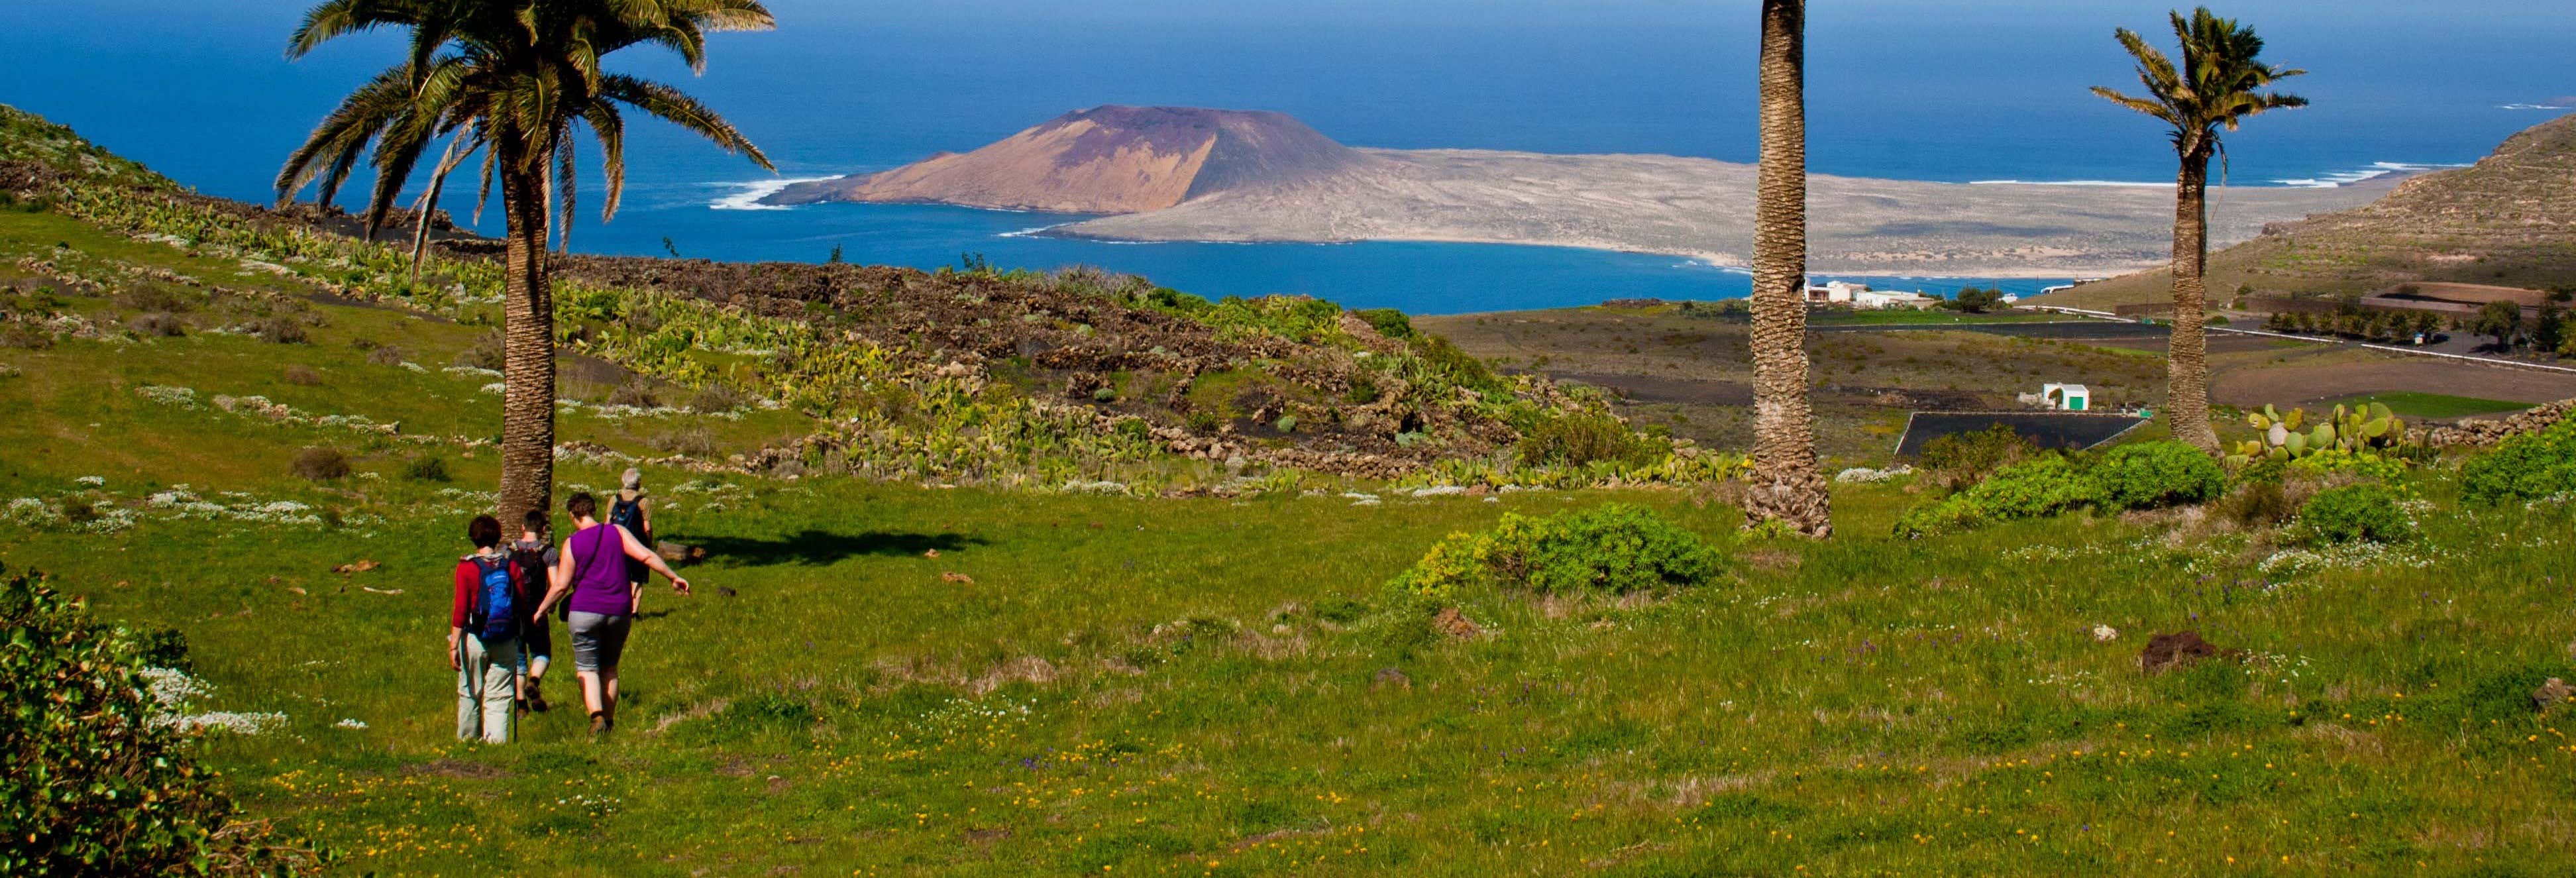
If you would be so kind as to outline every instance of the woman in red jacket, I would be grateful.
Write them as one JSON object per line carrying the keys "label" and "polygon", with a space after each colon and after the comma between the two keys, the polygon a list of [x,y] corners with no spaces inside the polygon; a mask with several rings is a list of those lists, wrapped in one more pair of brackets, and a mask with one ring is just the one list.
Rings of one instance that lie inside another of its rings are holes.
{"label": "woman in red jacket", "polygon": [[467,534],[476,548],[474,554],[461,558],[455,570],[455,587],[448,644],[451,667],[458,672],[457,739],[506,744],[512,739],[517,668],[520,660],[520,635],[529,612],[517,598],[519,574],[508,555],[500,551],[501,529],[498,520],[486,514],[470,521]]}

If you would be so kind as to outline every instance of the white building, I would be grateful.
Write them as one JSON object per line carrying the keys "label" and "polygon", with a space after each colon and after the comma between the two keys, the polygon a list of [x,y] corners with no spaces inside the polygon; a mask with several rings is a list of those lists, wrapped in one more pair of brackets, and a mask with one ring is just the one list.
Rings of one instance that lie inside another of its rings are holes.
{"label": "white building", "polygon": [[2047,406],[2055,409],[2067,411],[2089,411],[2089,390],[2086,386],[2079,384],[2048,383],[2043,385],[2041,400]]}
{"label": "white building", "polygon": [[1853,304],[1858,295],[1869,292],[1868,285],[1841,281],[1832,281],[1820,286],[1810,283],[1805,289],[1807,301],[1811,304],[1819,305],[1842,304]]}
{"label": "white building", "polygon": [[1925,310],[1935,307],[1941,300],[1917,292],[1873,291],[1865,287],[1853,294],[1852,303],[1854,308],[1871,310],[1886,309],[1908,309]]}
{"label": "white building", "polygon": [[1814,305],[1846,305],[1858,309],[1870,310],[1894,308],[1928,309],[1938,304],[1938,299],[1918,293],[1873,290],[1866,284],[1832,280],[1822,285],[1809,284],[1805,289],[1807,303]]}

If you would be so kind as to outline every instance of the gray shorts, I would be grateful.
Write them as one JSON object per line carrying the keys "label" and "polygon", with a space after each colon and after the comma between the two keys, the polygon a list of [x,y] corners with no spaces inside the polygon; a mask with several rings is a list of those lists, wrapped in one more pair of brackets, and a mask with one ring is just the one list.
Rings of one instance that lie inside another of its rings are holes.
{"label": "gray shorts", "polygon": [[582,671],[612,670],[617,668],[630,631],[632,617],[628,615],[612,615],[574,611],[569,614],[568,626],[572,641],[576,669]]}

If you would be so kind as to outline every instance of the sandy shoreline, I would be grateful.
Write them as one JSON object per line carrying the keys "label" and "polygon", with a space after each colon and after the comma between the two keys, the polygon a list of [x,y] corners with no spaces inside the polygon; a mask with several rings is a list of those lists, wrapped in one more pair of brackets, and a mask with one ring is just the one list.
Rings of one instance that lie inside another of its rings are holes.
{"label": "sandy shoreline", "polygon": [[[1680,258],[1736,273],[1750,273],[1749,261],[1732,256],[1701,251],[1648,249],[1605,243],[1518,240],[1493,237],[1441,235],[1389,236],[1325,240],[1290,238],[1237,238],[1220,240],[1177,238],[1155,239],[1129,239],[1098,234],[1079,228],[1085,222],[1070,222],[1012,234],[1122,244],[1206,243],[1229,244],[1281,244],[1430,243],[1552,247]],[[2166,260],[2127,263],[2063,263],[2047,268],[1991,266],[1989,270],[1948,272],[1911,270],[1895,271],[1879,268],[1810,263],[1808,274],[1916,278],[1928,280],[2102,278],[2165,267]]]}
{"label": "sandy shoreline", "polygon": [[[1159,210],[1102,217],[1053,227],[1040,234],[1103,241],[1253,243],[1383,241],[1536,245],[1666,255],[1739,269],[1750,262],[1753,165],[1656,155],[1563,155],[1483,150],[1370,150],[1366,166],[1327,178],[1217,192]],[[1969,184],[1812,175],[1809,199],[1811,273],[1873,276],[2035,278],[2110,276],[2164,264],[2170,250],[2171,186],[2108,186],[2067,183]],[[2211,233],[2213,248],[2252,238],[2266,225],[2367,203],[2395,185],[2394,175],[2340,188],[2229,186],[2212,190]]]}

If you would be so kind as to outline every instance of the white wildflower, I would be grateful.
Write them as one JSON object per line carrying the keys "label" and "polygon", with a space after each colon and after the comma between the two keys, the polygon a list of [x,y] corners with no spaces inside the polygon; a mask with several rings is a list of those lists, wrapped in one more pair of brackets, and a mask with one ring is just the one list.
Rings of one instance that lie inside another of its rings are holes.
{"label": "white wildflower", "polygon": [[153,401],[165,404],[193,408],[196,404],[196,392],[191,388],[154,385],[144,385],[136,389],[138,394]]}

